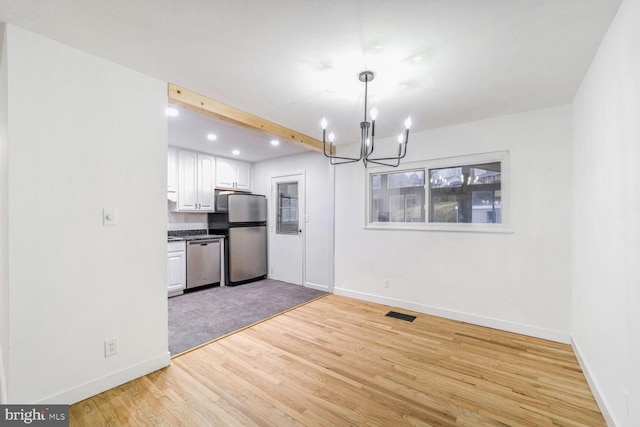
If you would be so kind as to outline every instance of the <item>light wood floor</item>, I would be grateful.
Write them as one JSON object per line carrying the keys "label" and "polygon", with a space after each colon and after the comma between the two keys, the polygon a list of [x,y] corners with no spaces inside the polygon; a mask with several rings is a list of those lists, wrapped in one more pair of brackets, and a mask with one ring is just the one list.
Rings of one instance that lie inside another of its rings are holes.
{"label": "light wood floor", "polygon": [[199,426],[253,425],[364,426],[606,426],[570,346],[396,309],[419,317],[412,323],[384,316],[391,307],[330,295],[173,359],[172,366],[73,405],[70,412],[72,426],[130,425]]}

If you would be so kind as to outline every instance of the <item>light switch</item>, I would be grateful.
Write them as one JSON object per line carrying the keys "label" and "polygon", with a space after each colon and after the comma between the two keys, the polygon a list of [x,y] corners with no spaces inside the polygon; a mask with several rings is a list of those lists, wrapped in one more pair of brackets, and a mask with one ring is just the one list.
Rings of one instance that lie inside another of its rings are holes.
{"label": "light switch", "polygon": [[309,223],[309,215],[305,215],[305,223]]}
{"label": "light switch", "polygon": [[113,226],[117,225],[117,210],[113,208],[103,208],[103,225],[106,226]]}

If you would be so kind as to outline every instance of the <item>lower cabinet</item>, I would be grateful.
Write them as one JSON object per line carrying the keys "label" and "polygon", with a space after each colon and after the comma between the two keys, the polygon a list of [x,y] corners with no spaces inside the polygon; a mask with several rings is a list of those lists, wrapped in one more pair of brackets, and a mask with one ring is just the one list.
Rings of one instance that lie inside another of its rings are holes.
{"label": "lower cabinet", "polygon": [[167,253],[168,259],[167,267],[168,295],[169,297],[182,294],[186,286],[186,247],[184,241],[179,241],[175,242],[168,242],[168,249]]}

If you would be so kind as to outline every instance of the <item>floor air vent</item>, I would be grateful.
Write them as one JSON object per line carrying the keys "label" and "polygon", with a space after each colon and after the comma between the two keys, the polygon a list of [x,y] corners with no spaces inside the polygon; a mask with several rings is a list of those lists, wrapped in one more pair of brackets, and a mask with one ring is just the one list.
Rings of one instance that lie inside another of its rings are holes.
{"label": "floor air vent", "polygon": [[411,322],[416,319],[416,316],[409,315],[393,311],[391,311],[386,314],[386,316],[395,318]]}

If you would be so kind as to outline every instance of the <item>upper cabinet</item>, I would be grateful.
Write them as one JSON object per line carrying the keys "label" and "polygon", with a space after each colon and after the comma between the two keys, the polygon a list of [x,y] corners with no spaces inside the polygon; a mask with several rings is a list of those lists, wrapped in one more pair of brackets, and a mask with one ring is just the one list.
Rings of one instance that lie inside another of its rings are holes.
{"label": "upper cabinet", "polygon": [[215,207],[215,157],[205,154],[180,149],[178,152],[178,186],[177,211],[192,211],[213,212]]}
{"label": "upper cabinet", "polygon": [[177,182],[178,174],[178,149],[174,147],[168,147],[168,172],[167,176],[168,186],[167,190],[168,192],[168,199],[173,201],[177,201],[177,194],[178,186]]}
{"label": "upper cabinet", "polygon": [[241,191],[251,191],[251,185],[250,177],[251,171],[251,163],[222,158],[220,158],[207,154],[169,146],[168,152],[168,200],[175,203],[170,203],[170,210],[186,212],[215,212],[215,188]]}
{"label": "upper cabinet", "polygon": [[250,163],[223,158],[216,158],[216,188],[242,191],[251,191],[251,167]]}

